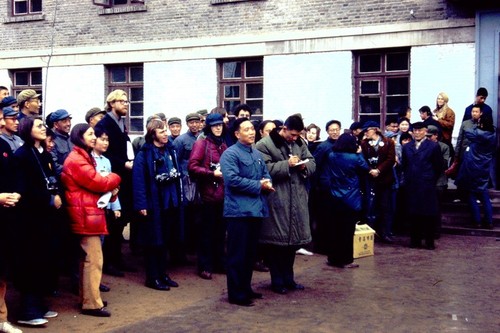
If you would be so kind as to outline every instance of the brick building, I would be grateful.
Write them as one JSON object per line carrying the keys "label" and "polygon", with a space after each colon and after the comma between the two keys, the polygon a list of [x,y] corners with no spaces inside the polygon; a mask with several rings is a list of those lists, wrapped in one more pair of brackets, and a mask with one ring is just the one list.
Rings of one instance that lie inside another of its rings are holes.
{"label": "brick building", "polygon": [[[131,134],[142,134],[144,118],[156,112],[164,112],[168,116],[183,116],[195,110],[224,106],[229,109],[243,101],[255,108],[255,118],[282,119],[295,112],[301,112],[307,124],[314,122],[322,127],[330,119],[339,119],[346,128],[352,121],[372,119],[380,122],[410,105],[415,111],[423,105],[434,107],[437,94],[444,90],[450,97],[449,104],[461,119],[464,108],[472,102],[477,87],[484,86],[490,91],[489,104],[497,111],[499,83],[500,5],[488,0],[301,0],[101,0],[73,1],[51,0],[10,0],[0,3],[0,13],[3,22],[0,26],[0,85],[9,86],[12,95],[29,86],[43,93],[44,113],[64,108],[72,113],[74,123],[83,122],[85,112],[93,106],[102,106],[107,92],[119,86],[130,92],[131,109],[128,121]],[[418,120],[418,112],[413,112],[412,121]]]}

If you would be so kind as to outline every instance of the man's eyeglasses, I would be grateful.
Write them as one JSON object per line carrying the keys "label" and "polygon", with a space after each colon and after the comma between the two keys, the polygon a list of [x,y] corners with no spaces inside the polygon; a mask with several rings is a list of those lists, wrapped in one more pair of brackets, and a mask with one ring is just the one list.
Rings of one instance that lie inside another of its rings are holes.
{"label": "man's eyeglasses", "polygon": [[127,100],[115,100],[115,102],[118,102],[124,105],[128,105],[129,103],[129,101]]}

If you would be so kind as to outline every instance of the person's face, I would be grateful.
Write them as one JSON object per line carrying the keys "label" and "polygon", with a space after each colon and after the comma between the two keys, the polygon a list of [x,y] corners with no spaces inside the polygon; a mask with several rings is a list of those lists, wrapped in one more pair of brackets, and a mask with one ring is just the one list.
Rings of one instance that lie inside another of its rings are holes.
{"label": "person's face", "polygon": [[164,126],[165,127],[155,129],[154,144],[157,146],[163,146],[167,144],[168,140],[168,132],[166,127]]}
{"label": "person's face", "polygon": [[95,127],[96,124],[103,118],[104,118],[105,114],[101,113],[99,113],[90,118],[90,120],[89,124],[91,127]]}
{"label": "person's face", "polygon": [[477,121],[480,117],[481,117],[482,113],[479,108],[476,107],[471,110],[471,115],[472,119]]}
{"label": "person's face", "polygon": [[17,116],[10,116],[8,117],[4,117],[4,125],[3,129],[9,134],[12,135],[17,133],[18,129],[19,121],[17,118]]}
{"label": "person's face", "polygon": [[377,132],[376,134],[376,129],[374,128],[368,128],[365,133],[365,137],[368,139],[372,139],[376,136]]}
{"label": "person's face", "polygon": [[104,133],[100,137],[96,137],[96,140],[94,150],[101,154],[105,153],[107,150],[109,146],[109,139],[108,135]]}
{"label": "person's face", "polygon": [[227,113],[226,112],[223,116],[223,121],[225,125],[226,123],[226,126],[229,122],[229,118]]}
{"label": "person's face", "polygon": [[312,142],[316,141],[317,139],[317,129],[313,127],[307,131],[306,136],[307,141]]}
{"label": "person's face", "polygon": [[181,124],[175,123],[168,126],[172,136],[176,137],[180,135],[181,128]]}
{"label": "person's face", "polygon": [[402,121],[399,125],[399,130],[402,132],[408,132],[410,126],[408,122],[406,121]]}
{"label": "person's face", "polygon": [[5,121],[3,116],[3,112],[0,108],[0,129],[4,127],[5,125]]}
{"label": "person's face", "polygon": [[327,131],[330,138],[334,140],[337,140],[341,133],[340,134],[341,129],[339,125],[335,123],[333,123],[328,127],[328,131]]}
{"label": "person's face", "polygon": [[423,128],[419,129],[414,129],[413,133],[414,135],[415,140],[419,141],[423,139],[426,136],[427,130],[426,128]]}
{"label": "person's face", "polygon": [[445,103],[445,101],[442,95],[438,95],[437,98],[436,103],[439,108],[441,108]]}
{"label": "person's face", "polygon": [[214,136],[219,137],[222,135],[223,127],[225,125],[221,124],[218,124],[210,127],[212,132]]}
{"label": "person's face", "polygon": [[476,103],[474,104],[484,104],[487,98],[488,97],[484,96],[478,95],[480,96],[476,96],[476,101],[475,101]]}
{"label": "person's face", "polygon": [[125,94],[120,97],[122,98],[117,99],[111,103],[112,110],[119,116],[126,116],[126,115],[128,111],[129,103],[127,95],[125,95]]}
{"label": "person's face", "polygon": [[46,127],[42,120],[38,119],[35,119],[33,125],[31,132],[31,135],[35,142],[40,142],[45,140],[46,138]]}
{"label": "person's face", "polygon": [[96,138],[94,130],[92,127],[90,127],[84,132],[83,137],[83,141],[85,145],[89,148],[93,149],[95,147],[96,143]]}
{"label": "person's face", "polygon": [[17,102],[9,106],[12,108],[12,109],[18,112],[19,112],[19,106]]}
{"label": "person's face", "polygon": [[413,110],[409,109],[408,109],[406,113],[406,117],[407,119],[411,119],[411,111]]}
{"label": "person's face", "polygon": [[389,123],[391,124],[387,125],[387,130],[390,131],[394,132],[395,134],[398,130],[398,125],[395,121],[394,123]]}
{"label": "person's face", "polygon": [[204,116],[200,116],[200,120],[199,131],[200,131],[204,128],[205,124],[205,121],[206,117]]}
{"label": "person's face", "polygon": [[270,133],[276,126],[273,122],[268,122],[264,127],[261,132],[261,136],[262,138],[268,136]]}
{"label": "person's face", "polygon": [[285,127],[284,125],[282,133],[282,137],[288,142],[290,143],[296,141],[300,136],[301,132],[296,130],[290,130]]}
{"label": "person's face", "polygon": [[59,132],[68,134],[70,133],[71,125],[71,120],[70,118],[67,118],[54,122],[54,128]]}
{"label": "person's face", "polygon": [[428,116],[427,112],[420,112],[419,115],[420,113],[420,117],[422,120],[426,120],[428,117]]}
{"label": "person's face", "polygon": [[200,126],[201,122],[198,120],[191,120],[187,122],[188,129],[193,133],[198,133],[200,130]]}
{"label": "person's face", "polygon": [[36,98],[32,98],[27,100],[25,103],[25,107],[28,111],[29,113],[33,115],[37,115],[39,114],[39,110],[41,106],[41,103],[39,98],[37,96]]}
{"label": "person's face", "polygon": [[51,153],[53,150],[55,146],[55,144],[54,140],[52,136],[46,136],[45,142],[46,150],[47,152]]}
{"label": "person's face", "polygon": [[250,112],[245,110],[240,110],[238,114],[238,117],[236,118],[245,118],[250,119]]}
{"label": "person's face", "polygon": [[434,134],[430,135],[432,136],[428,136],[429,139],[434,142],[438,142],[438,135]]}
{"label": "person's face", "polygon": [[352,131],[353,135],[357,137],[362,131],[362,129],[360,128],[358,128]]}
{"label": "person's face", "polygon": [[4,98],[10,95],[9,90],[5,89],[1,89],[0,92],[0,101]]}
{"label": "person's face", "polygon": [[253,124],[248,120],[240,124],[240,126],[239,130],[235,132],[235,134],[239,142],[246,145],[252,145],[255,141],[255,130]]}

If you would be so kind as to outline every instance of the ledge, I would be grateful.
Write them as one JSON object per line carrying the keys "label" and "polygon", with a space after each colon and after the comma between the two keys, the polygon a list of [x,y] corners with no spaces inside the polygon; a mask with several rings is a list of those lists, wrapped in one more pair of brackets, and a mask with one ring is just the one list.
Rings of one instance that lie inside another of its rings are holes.
{"label": "ledge", "polygon": [[5,18],[3,22],[4,24],[15,23],[28,22],[45,20],[45,14],[37,14],[31,15],[25,15],[13,16]]}
{"label": "ledge", "polygon": [[228,3],[241,2],[258,1],[268,1],[266,0],[212,0],[210,1],[211,5],[219,5]]}
{"label": "ledge", "polygon": [[120,6],[108,8],[103,8],[98,11],[99,15],[106,15],[121,14],[125,13],[142,12],[147,11],[147,6],[145,5],[133,5],[131,6]]}

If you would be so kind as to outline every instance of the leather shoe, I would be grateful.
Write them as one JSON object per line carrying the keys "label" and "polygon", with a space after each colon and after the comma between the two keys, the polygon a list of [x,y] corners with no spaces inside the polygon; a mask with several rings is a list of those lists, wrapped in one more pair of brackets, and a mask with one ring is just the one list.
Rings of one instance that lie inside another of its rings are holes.
{"label": "leather shoe", "polygon": [[252,302],[253,301],[249,299],[237,300],[229,299],[229,303],[232,304],[242,306],[250,307],[256,305]]}
{"label": "leather shoe", "polygon": [[124,277],[125,275],[122,271],[113,266],[107,266],[103,271],[105,274],[117,277]]}
{"label": "leather shoe", "polygon": [[199,273],[199,276],[203,279],[207,280],[211,280],[212,278],[212,273],[211,273],[207,271],[203,271]]}
{"label": "leather shoe", "polygon": [[287,294],[288,290],[285,287],[281,286],[273,286],[272,285],[271,290],[274,292],[278,294],[285,295],[283,294]]}
{"label": "leather shoe", "polygon": [[100,284],[99,287],[100,292],[109,292],[111,290],[110,287],[107,286],[103,284]]}
{"label": "leather shoe", "polygon": [[163,283],[168,286],[170,287],[174,287],[175,288],[179,286],[178,283],[173,280],[168,276],[170,275],[165,275],[164,280],[163,278]]}
{"label": "leather shoe", "polygon": [[82,309],[81,313],[85,315],[88,315],[98,317],[110,317],[111,315],[111,314],[104,306],[103,308],[97,309]]}
{"label": "leather shoe", "polygon": [[263,294],[261,293],[256,292],[252,291],[249,296],[250,299],[261,299],[263,298]]}
{"label": "leather shoe", "polygon": [[303,290],[305,289],[304,285],[296,283],[291,283],[293,284],[286,285],[286,288],[289,290]]}
{"label": "leather shoe", "polygon": [[358,268],[359,266],[360,265],[355,263],[351,263],[349,264],[343,265],[342,269],[343,268],[347,269],[352,268]]}
{"label": "leather shoe", "polygon": [[164,284],[164,282],[158,279],[154,280],[148,281],[146,281],[145,285],[150,288],[157,290],[166,291],[170,290],[170,288],[168,285]]}

